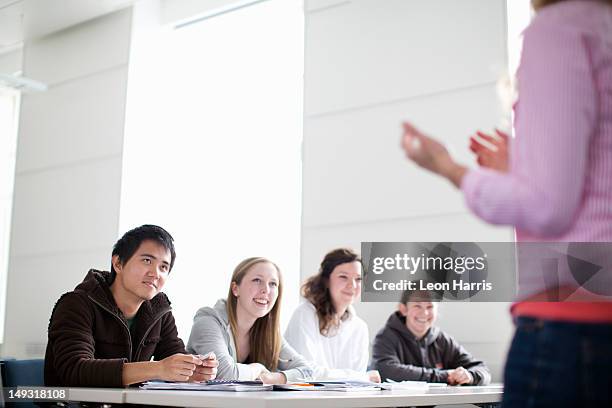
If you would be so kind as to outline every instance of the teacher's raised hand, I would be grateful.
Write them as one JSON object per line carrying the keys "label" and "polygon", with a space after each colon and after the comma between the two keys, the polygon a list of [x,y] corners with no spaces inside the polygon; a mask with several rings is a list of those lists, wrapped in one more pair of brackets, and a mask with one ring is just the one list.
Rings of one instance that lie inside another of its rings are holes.
{"label": "teacher's raised hand", "polygon": [[502,172],[508,172],[509,168],[509,135],[495,128],[495,134],[488,134],[478,130],[475,135],[470,136],[470,149],[476,156],[478,164],[482,167]]}
{"label": "teacher's raised hand", "polygon": [[433,138],[425,134],[408,122],[403,122],[403,133],[401,145],[404,150],[407,157],[421,167],[446,178],[453,183],[456,187],[460,187],[462,178],[467,170],[465,167],[456,163],[444,145]]}

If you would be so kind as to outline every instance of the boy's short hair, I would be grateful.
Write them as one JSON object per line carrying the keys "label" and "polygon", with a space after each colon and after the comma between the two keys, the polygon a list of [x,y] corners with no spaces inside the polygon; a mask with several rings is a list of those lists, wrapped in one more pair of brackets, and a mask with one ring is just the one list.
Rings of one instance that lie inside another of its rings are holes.
{"label": "boy's short hair", "polygon": [[405,290],[402,294],[400,300],[400,304],[406,304],[411,301],[414,302],[438,302],[442,300],[442,294],[434,291],[422,290],[417,289],[415,290]]}

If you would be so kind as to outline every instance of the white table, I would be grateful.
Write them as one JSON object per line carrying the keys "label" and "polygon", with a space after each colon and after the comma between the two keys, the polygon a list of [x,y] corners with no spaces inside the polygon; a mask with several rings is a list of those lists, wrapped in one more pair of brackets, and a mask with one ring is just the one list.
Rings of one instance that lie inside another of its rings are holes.
{"label": "white table", "polygon": [[69,396],[72,401],[155,405],[160,406],[224,408],[285,408],[310,407],[314,408],[365,407],[392,407],[430,405],[493,403],[501,401],[503,389],[500,384],[490,386],[433,388],[429,390],[376,391],[360,392],[335,392],[293,391],[241,392],[197,391],[170,391],[127,389],[69,389]]}
{"label": "white table", "polygon": [[125,393],[126,389],[122,388],[68,388],[68,398],[70,401],[81,402],[94,402],[114,404],[120,404],[125,402]]}

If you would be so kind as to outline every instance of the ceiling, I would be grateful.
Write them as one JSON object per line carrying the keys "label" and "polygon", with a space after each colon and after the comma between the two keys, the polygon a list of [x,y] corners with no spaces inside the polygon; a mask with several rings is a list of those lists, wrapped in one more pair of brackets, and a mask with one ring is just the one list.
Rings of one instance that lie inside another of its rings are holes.
{"label": "ceiling", "polygon": [[24,41],[46,35],[117,10],[133,4],[136,0],[0,0],[0,54],[19,48]]}

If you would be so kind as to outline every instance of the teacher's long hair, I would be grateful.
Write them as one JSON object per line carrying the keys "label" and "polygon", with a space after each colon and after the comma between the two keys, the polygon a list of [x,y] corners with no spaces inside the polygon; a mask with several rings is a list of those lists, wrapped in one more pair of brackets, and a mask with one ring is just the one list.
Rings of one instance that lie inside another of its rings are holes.
{"label": "teacher's long hair", "polygon": [[[277,265],[265,258],[261,257],[252,257],[244,260],[238,264],[233,272],[231,281],[239,285],[246,274],[254,265],[261,263],[268,263],[274,266],[278,274],[278,295],[275,303],[269,313],[264,316],[257,319],[250,330],[249,342],[250,350],[250,361],[262,364],[270,371],[274,371],[277,369],[282,343],[282,338],[280,330],[280,308],[282,297],[282,290],[283,286],[281,272]],[[238,327],[236,310],[237,304],[237,299],[232,290],[232,284],[230,284],[227,300],[227,310],[231,331],[236,343],[236,352],[238,355],[237,334],[237,327]]]}

